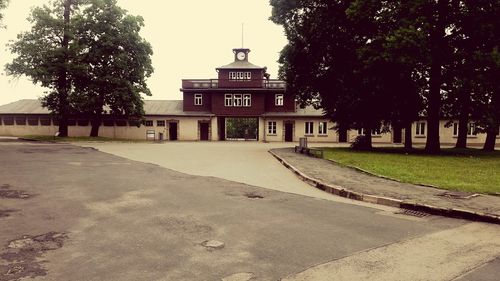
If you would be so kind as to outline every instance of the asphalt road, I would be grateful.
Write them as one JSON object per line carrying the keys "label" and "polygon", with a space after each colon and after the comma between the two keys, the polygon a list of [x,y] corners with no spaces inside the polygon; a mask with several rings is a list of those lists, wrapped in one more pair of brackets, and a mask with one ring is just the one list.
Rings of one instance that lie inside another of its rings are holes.
{"label": "asphalt road", "polygon": [[[411,277],[421,276],[427,280],[450,280],[456,277],[486,278],[498,270],[491,261],[500,254],[499,226],[436,217],[416,218],[383,210],[261,188],[213,177],[188,175],[151,164],[137,162],[91,149],[64,145],[7,142],[0,145],[0,280],[16,280],[23,277],[33,277],[37,280],[280,280],[334,280],[349,279],[350,270],[373,272],[374,276],[384,276],[384,272],[393,272],[394,280],[419,280]],[[346,264],[344,275],[329,275],[336,264]],[[408,257],[422,257],[429,260],[421,265]],[[307,275],[318,279],[299,279]]]}

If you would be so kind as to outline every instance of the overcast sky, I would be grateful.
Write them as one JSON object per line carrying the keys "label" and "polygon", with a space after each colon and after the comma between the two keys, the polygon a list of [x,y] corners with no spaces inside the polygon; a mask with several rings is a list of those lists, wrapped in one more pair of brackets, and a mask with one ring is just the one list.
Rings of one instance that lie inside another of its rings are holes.
{"label": "overcast sky", "polygon": [[[145,21],[145,26],[141,32],[143,37],[152,44],[154,53],[152,60],[155,71],[147,81],[153,95],[145,99],[182,99],[180,91],[181,79],[198,78],[218,78],[214,68],[233,62],[232,48],[241,47],[241,23],[244,23],[244,47],[250,48],[249,61],[260,66],[267,66],[272,78],[276,78],[278,69],[277,59],[280,51],[287,42],[281,26],[277,26],[268,19],[271,14],[270,0],[193,0],[171,1],[145,0],[118,0],[119,5],[133,15],[141,15]],[[6,48],[7,41],[15,39],[18,33],[29,30],[30,26],[27,20],[31,8],[48,2],[48,0],[11,0],[8,8],[3,11],[6,29],[0,29],[0,105],[19,100],[40,97],[46,89],[31,83],[26,77],[14,78],[5,75],[4,66],[14,58]]]}

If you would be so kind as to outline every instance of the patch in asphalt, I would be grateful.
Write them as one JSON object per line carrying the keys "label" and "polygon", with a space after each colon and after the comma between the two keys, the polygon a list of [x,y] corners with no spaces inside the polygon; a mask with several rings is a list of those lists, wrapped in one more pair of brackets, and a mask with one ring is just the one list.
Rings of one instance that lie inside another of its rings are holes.
{"label": "patch in asphalt", "polygon": [[254,199],[262,199],[265,197],[255,192],[248,192],[244,194],[247,198]]}
{"label": "patch in asphalt", "polygon": [[201,243],[201,245],[207,249],[207,250],[211,251],[221,249],[225,247],[225,245],[223,242],[215,240],[206,240]]}
{"label": "patch in asphalt", "polygon": [[0,218],[9,217],[10,215],[10,213],[15,212],[18,210],[10,209],[0,209]]}
{"label": "patch in asphalt", "polygon": [[44,261],[39,259],[45,251],[55,250],[62,247],[64,241],[67,237],[65,233],[50,232],[44,234],[33,236],[29,235],[25,235],[20,238],[9,241],[0,254],[0,258],[7,262],[6,264],[0,264],[0,280],[17,280],[28,277],[33,278],[37,276],[46,276],[46,269],[43,268],[41,264]]}
{"label": "patch in asphalt", "polygon": [[207,225],[202,224],[192,217],[189,216],[185,217],[163,216],[158,216],[153,218],[153,222],[166,230],[170,233],[178,235],[187,234],[185,233],[192,234],[204,234],[208,233],[212,231],[212,227]]}
{"label": "patch in asphalt", "polygon": [[255,280],[255,276],[253,273],[249,272],[244,272],[246,273],[239,273],[233,274],[229,276],[222,278],[222,280],[220,281],[246,281]]}
{"label": "patch in asphalt", "polygon": [[13,190],[9,184],[2,184],[0,187],[0,198],[15,199],[27,199],[33,196],[34,195],[31,195],[22,190]]}

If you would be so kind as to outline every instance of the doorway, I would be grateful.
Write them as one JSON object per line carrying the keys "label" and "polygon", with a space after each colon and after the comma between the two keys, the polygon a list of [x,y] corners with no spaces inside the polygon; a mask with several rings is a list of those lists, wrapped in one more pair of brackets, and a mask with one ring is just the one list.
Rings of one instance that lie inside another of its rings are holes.
{"label": "doorway", "polygon": [[258,140],[258,118],[232,118],[227,117],[229,118],[225,118],[225,136],[227,140]]}
{"label": "doorway", "polygon": [[289,122],[285,123],[284,122],[285,138],[285,142],[293,142],[293,130],[294,124]]}
{"label": "doorway", "polygon": [[178,123],[176,122],[169,122],[169,140],[174,141],[178,139]]}
{"label": "doorway", "polygon": [[199,124],[200,136],[200,140],[203,141],[208,141],[209,139],[209,123],[205,122],[200,122]]}

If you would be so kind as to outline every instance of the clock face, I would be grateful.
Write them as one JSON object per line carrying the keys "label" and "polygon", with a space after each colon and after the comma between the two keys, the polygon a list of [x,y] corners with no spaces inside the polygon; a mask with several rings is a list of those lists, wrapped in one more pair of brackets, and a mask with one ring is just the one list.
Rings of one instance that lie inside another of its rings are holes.
{"label": "clock face", "polygon": [[237,59],[240,60],[244,60],[246,56],[247,55],[243,52],[238,52],[237,55]]}

